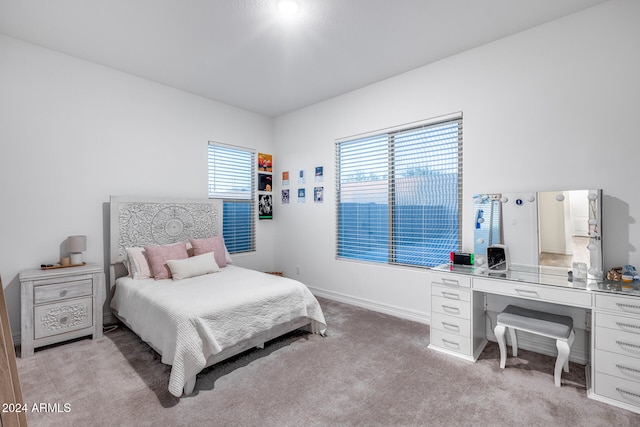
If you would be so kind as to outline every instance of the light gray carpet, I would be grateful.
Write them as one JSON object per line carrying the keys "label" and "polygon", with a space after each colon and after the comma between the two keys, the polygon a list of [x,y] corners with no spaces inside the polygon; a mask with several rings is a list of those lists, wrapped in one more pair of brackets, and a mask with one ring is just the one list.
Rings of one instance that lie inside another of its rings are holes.
{"label": "light gray carpet", "polygon": [[259,426],[533,426],[640,426],[640,415],[586,398],[584,366],[571,363],[569,374],[563,374],[562,388],[553,387],[554,358],[522,350],[517,359],[509,358],[505,370],[499,369],[499,352],[496,343],[490,343],[476,363],[465,362],[428,350],[429,326],[323,299],[321,301],[329,327],[326,338],[297,331],[266,345],[264,349],[250,351],[206,370],[198,376],[195,395],[178,399],[167,392],[169,367],[160,363],[159,356],[130,331],[122,327],[98,340],[85,339],[39,350],[30,358],[17,360],[25,402],[69,404],[70,412],[27,413],[30,426]]}

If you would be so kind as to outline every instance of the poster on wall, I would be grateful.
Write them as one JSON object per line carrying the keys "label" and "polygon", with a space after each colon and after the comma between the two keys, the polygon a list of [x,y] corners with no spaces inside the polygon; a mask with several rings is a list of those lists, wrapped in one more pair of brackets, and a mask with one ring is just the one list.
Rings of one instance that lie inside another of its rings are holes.
{"label": "poster on wall", "polygon": [[314,202],[317,203],[322,203],[324,200],[324,187],[314,187]]}
{"label": "poster on wall", "polygon": [[303,170],[299,170],[298,175],[298,182],[299,184],[303,184],[306,182],[305,171]]}
{"label": "poster on wall", "polygon": [[260,153],[258,153],[258,170],[262,172],[272,172],[272,155],[268,154]]}
{"label": "poster on wall", "polygon": [[284,186],[288,186],[289,184],[289,171],[283,171],[282,174],[282,185]]}
{"label": "poster on wall", "polygon": [[317,182],[321,182],[324,180],[323,175],[323,166],[317,166],[315,169],[315,181]]}
{"label": "poster on wall", "polygon": [[272,199],[272,195],[265,195],[261,194],[259,197],[259,219],[273,219]]}
{"label": "poster on wall", "polygon": [[259,173],[258,176],[258,190],[260,191],[271,192],[272,190],[272,175],[270,174]]}
{"label": "poster on wall", "polygon": [[282,190],[282,204],[289,204],[290,196],[290,190],[288,189],[284,190]]}
{"label": "poster on wall", "polygon": [[299,188],[298,191],[298,203],[305,203],[305,188]]}

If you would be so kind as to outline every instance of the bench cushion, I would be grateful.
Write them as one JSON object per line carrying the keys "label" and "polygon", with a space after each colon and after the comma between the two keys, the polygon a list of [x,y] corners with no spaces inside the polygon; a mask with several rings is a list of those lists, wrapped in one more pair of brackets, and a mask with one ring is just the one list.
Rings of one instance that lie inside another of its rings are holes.
{"label": "bench cushion", "polygon": [[556,338],[564,339],[568,338],[573,327],[573,320],[571,317],[533,310],[516,306],[508,305],[504,311],[497,316],[498,323],[508,327],[527,330]]}

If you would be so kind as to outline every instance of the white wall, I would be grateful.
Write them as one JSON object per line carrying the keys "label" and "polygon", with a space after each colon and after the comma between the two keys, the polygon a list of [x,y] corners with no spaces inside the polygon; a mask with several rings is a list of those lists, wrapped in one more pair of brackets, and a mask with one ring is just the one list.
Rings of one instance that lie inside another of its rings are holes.
{"label": "white wall", "polygon": [[[108,265],[105,234],[105,207],[110,195],[207,198],[207,142],[211,140],[253,148],[266,152],[272,152],[272,120],[110,69],[5,37],[0,35],[0,198],[0,271],[6,296],[14,336],[20,332],[20,296],[18,275],[21,270],[58,261],[67,235],[85,234],[89,237],[85,260]],[[272,269],[273,224],[261,222],[258,227],[258,252],[254,255],[233,257],[237,264],[260,269]]]}
{"label": "white wall", "polygon": [[[626,263],[640,265],[638,252],[640,200],[633,186],[640,155],[634,123],[640,115],[640,49],[640,1],[616,0],[608,3],[278,118],[275,121],[0,35],[0,201],[0,268],[15,336],[19,330],[19,271],[57,260],[65,237],[71,234],[88,234],[87,260],[105,263],[104,215],[109,195],[206,197],[206,142],[212,140],[255,148],[274,154],[275,200],[274,220],[258,222],[258,254],[235,258],[238,264],[259,269],[278,269],[307,283],[321,294],[424,321],[429,321],[428,272],[419,269],[381,266],[335,260],[334,139],[459,111],[464,112],[464,250],[473,251],[471,194],[483,192],[604,188],[605,268]],[[313,204],[313,167],[325,166],[325,203]],[[296,171],[303,168],[308,172],[307,204],[296,204]],[[280,171],[291,171],[292,201],[286,206],[280,205]]]}
{"label": "white wall", "polygon": [[[334,139],[459,111],[464,113],[464,214],[466,220],[463,238],[464,251],[473,251],[472,232],[472,194],[486,192],[602,188],[604,192],[603,217],[605,268],[626,263],[640,265],[640,226],[636,218],[640,215],[640,196],[634,185],[640,160],[640,145],[635,124],[640,116],[640,1],[620,0],[606,3],[587,10],[281,117],[275,121],[275,176],[285,169],[294,172],[301,167],[309,171],[317,165],[325,165],[325,201],[323,205],[297,204],[294,197],[289,205],[274,204],[277,230],[276,268],[302,280],[321,293],[385,311],[425,320],[429,318],[428,273],[416,269],[368,265],[334,260],[335,230]],[[280,180],[276,178],[275,194],[280,195]],[[295,275],[295,266],[301,266],[301,275]],[[309,194],[313,187],[311,182],[305,185]],[[298,187],[294,180],[290,186],[293,191]]]}

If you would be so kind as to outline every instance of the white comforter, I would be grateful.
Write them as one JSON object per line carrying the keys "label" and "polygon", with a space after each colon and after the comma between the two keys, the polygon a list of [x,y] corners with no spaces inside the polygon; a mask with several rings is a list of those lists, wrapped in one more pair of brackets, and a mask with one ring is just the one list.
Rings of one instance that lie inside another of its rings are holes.
{"label": "white comforter", "polygon": [[162,355],[162,362],[172,366],[168,390],[175,396],[181,396],[185,384],[206,366],[206,358],[272,327],[300,317],[305,317],[316,323],[313,329],[324,335],[326,323],[319,303],[306,286],[297,281],[229,265],[217,273],[177,281],[148,279],[140,280],[125,277],[117,279],[115,294],[110,305],[132,329]]}

